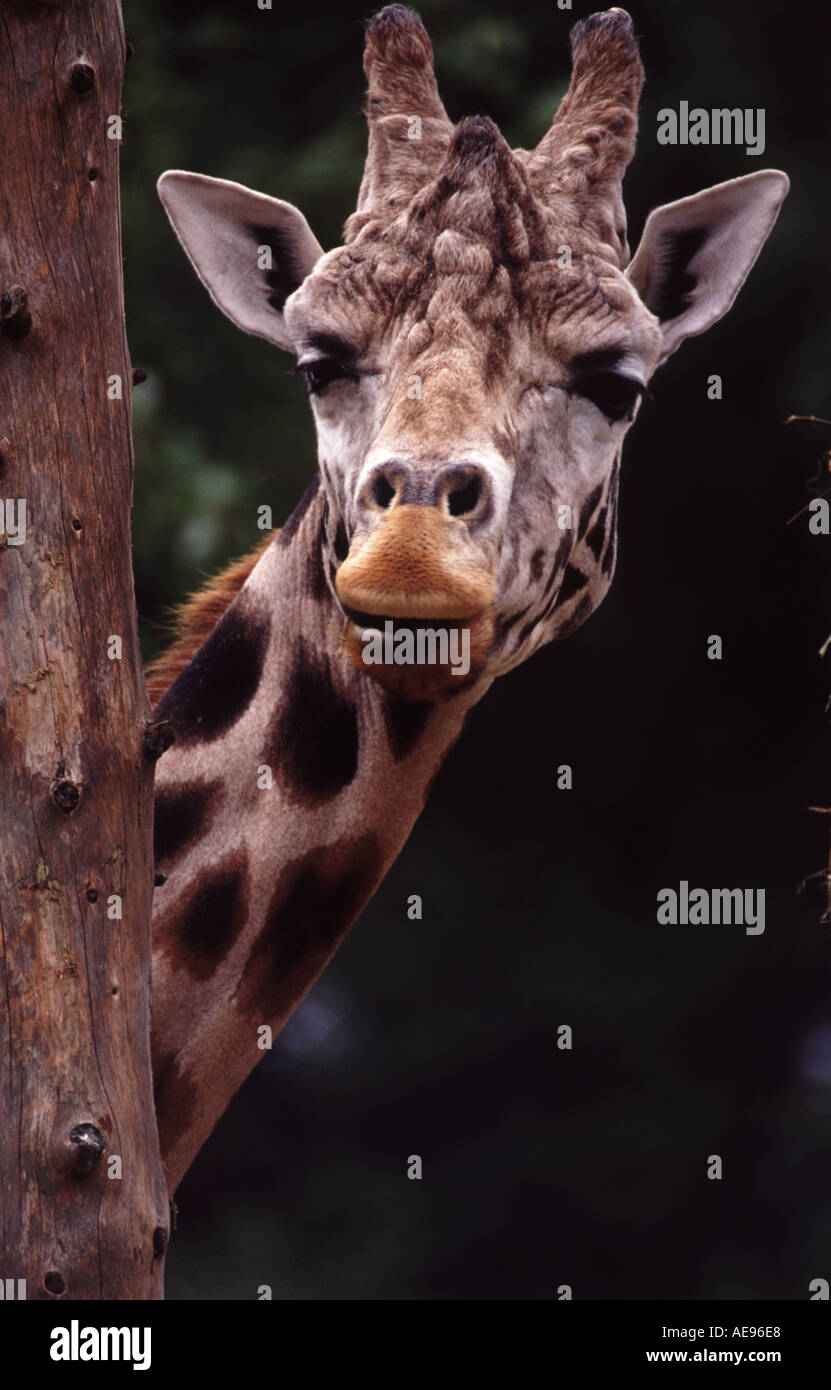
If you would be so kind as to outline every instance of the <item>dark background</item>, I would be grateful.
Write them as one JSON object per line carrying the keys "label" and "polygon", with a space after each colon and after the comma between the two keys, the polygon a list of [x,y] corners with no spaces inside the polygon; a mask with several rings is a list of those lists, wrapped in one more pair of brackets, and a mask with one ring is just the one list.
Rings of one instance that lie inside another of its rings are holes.
{"label": "dark background", "polygon": [[[807,1298],[810,1279],[831,1276],[831,1020],[822,893],[798,884],[825,863],[826,823],[806,808],[831,802],[824,753],[827,674],[817,654],[828,632],[828,540],[787,519],[805,505],[831,430],[783,423],[789,412],[831,413],[828,238],[829,26],[778,0],[631,0],[647,73],[638,155],[625,182],[633,247],[650,207],[762,166],[786,169],[793,186],[779,223],[731,314],[660,371],[625,452],[618,570],[610,596],[582,630],[498,682],[472,716],[407,847],[336,959],[237,1098],[183,1183],[168,1266],[170,1298],[255,1298],[262,1283],[286,1299],[551,1299],[567,1283],[577,1298]],[[146,652],[157,649],[166,608],[259,538],[256,507],[269,502],[280,524],[315,468],[313,429],[301,382],[285,374],[291,359],[225,322],[191,272],[155,197],[154,180],[168,166],[232,178],[301,205],[325,248],[335,244],[356,197],[363,159],[362,4],[324,0],[274,10],[196,0],[125,0],[125,24],[136,51],[127,71],[122,177],[129,338],[134,362],[151,373],[136,393],[135,562]],[[487,112],[514,145],[533,145],[544,132],[568,79],[568,28],[593,7],[480,0],[423,0],[450,119]],[[685,98],[691,105],[766,108],[766,151],[754,160],[738,148],[658,146],[656,112]],[[757,938],[736,927],[658,926],[655,893],[686,878],[692,886],[765,888],[768,929]],[[408,894],[423,895],[424,921],[407,920]],[[574,790],[555,789],[561,762],[574,767]],[[422,1155],[423,1181],[406,1180],[407,1155]],[[724,660],[706,660],[706,638],[722,635]],[[724,400],[707,400],[709,374],[724,377]],[[723,1180],[706,1179],[708,1154],[723,1156]],[[573,1051],[556,1048],[559,1024],[573,1026]]]}

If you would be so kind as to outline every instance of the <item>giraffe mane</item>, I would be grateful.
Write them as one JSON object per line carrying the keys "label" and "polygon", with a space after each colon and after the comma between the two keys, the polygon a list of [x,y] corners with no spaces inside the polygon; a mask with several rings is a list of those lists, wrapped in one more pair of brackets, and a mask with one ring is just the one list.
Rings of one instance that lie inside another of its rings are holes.
{"label": "giraffe mane", "polygon": [[171,625],[173,640],[171,645],[147,664],[144,672],[152,706],[157,703],[191,661],[241,589],[265,551],[279,533],[279,528],[268,533],[255,550],[231,563],[174,610]]}

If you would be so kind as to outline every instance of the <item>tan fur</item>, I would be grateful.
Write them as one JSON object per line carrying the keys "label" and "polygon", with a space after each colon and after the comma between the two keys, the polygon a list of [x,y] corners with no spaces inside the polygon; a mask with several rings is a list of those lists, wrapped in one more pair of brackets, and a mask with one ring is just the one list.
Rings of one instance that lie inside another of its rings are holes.
{"label": "tan fur", "polygon": [[371,534],[362,545],[353,544],[335,579],[338,594],[347,607],[366,613],[430,619],[464,619],[474,617],[493,602],[497,577],[468,562],[465,523],[442,515],[433,507],[401,505],[392,508],[380,528]]}
{"label": "tan fur", "polygon": [[151,704],[155,705],[193,658],[245,583],[264,552],[278,534],[276,530],[269,533],[254,551],[232,563],[177,608],[172,626],[175,634],[173,644],[148,664],[145,673]]}

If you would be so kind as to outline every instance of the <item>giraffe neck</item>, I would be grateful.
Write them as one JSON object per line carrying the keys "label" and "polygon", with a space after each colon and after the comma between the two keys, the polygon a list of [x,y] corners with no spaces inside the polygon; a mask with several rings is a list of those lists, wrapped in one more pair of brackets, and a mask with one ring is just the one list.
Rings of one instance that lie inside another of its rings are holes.
{"label": "giraffe neck", "polygon": [[423,806],[435,774],[460,732],[466,713],[490,684],[486,679],[441,702],[406,702],[355,669],[339,651],[343,621],[323,573],[324,500],[314,486],[279,536],[265,552],[217,627],[157,706],[156,717],[171,721],[177,741],[158,766],[156,801],[156,868],[167,880],[154,893],[152,1045],[162,1155],[172,1192],[246,1076],[263,1056],[263,1024],[276,1034],[324,968],[399,852]]}

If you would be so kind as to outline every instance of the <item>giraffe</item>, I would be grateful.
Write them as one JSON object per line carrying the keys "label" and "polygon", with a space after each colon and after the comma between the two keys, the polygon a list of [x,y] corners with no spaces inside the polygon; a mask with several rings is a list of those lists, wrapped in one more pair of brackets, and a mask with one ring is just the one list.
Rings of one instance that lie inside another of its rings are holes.
{"label": "giraffe", "polygon": [[[371,19],[366,34],[368,152],[356,210],[346,223],[343,245],[324,253],[299,209],[229,181],[173,170],[159,179],[159,195],[184,250],[215,303],[241,328],[295,354],[311,402],[318,442],[319,471],[284,528],[184,606],[175,645],[149,672],[156,718],[171,723],[176,741],[159,765],[157,780],[152,1043],[162,1153],[171,1193],[243,1080],[263,1054],[263,1028],[276,1033],[320,974],[401,848],[466,717],[494,679],[582,623],[607,593],[615,568],[617,491],[622,443],[653,374],[686,338],[703,331],[727,312],[777,218],[789,181],[776,170],[754,172],[651,211],[634,257],[629,252],[620,182],[634,151],[642,68],[630,16],[618,8],[593,15],[573,28],[571,82],[549,129],[533,151],[511,150],[488,117],[449,121],[438,92],[429,37],[415,12],[393,4]],[[469,660],[463,672],[447,659],[367,663],[367,644],[385,630],[404,643],[424,629],[463,637]]]}

